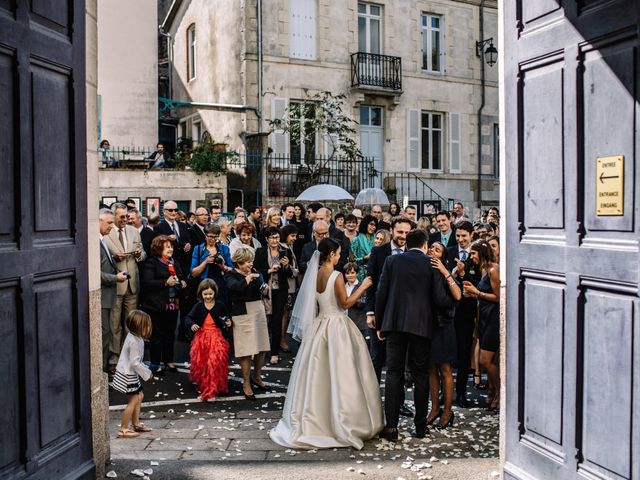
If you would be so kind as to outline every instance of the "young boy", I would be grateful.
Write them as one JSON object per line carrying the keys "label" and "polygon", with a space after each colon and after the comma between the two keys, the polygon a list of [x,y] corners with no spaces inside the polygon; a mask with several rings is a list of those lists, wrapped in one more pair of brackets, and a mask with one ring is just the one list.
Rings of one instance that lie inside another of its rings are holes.
{"label": "young boy", "polygon": [[[370,338],[369,335],[369,329],[366,323],[365,300],[365,294],[359,299],[355,305],[348,310],[348,315],[359,329],[368,343]],[[344,266],[343,271],[346,289],[348,297],[356,289],[360,283],[357,278],[360,266],[354,262],[349,262]]]}

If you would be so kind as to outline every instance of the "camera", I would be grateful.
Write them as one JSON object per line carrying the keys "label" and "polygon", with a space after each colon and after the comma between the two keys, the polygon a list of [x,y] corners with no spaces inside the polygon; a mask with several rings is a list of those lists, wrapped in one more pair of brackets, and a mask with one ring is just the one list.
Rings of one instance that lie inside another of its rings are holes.
{"label": "camera", "polygon": [[224,260],[221,254],[220,253],[216,253],[214,256],[214,263],[219,264],[217,265],[224,263]]}

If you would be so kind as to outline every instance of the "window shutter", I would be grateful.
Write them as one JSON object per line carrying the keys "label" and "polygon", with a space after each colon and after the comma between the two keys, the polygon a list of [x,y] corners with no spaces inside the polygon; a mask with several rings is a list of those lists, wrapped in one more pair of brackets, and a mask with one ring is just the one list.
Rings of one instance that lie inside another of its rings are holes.
{"label": "window shutter", "polygon": [[[274,124],[274,128],[271,147],[275,156],[283,156],[287,155],[289,147],[289,135],[282,128],[278,128]],[[271,104],[271,120],[274,121],[283,119],[286,113],[287,103],[287,99],[279,97],[272,97]]]}
{"label": "window shutter", "polygon": [[407,109],[407,171],[412,172],[420,172],[420,110],[416,109]]}
{"label": "window shutter", "polygon": [[461,173],[461,162],[460,139],[461,135],[460,128],[460,113],[450,113],[449,118],[449,169],[451,173]]}
{"label": "window shutter", "polygon": [[290,58],[297,58],[309,60],[314,60],[316,57],[316,24],[317,10],[316,6],[317,0],[289,0],[289,54]]}

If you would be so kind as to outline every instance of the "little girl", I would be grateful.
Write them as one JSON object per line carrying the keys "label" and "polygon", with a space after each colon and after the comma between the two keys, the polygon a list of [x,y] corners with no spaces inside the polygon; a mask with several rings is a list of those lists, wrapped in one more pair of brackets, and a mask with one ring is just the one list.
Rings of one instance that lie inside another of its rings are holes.
{"label": "little girl", "polygon": [[[152,324],[150,316],[145,312],[138,310],[133,310],[127,315],[126,325],[129,332],[124,342],[116,369],[112,385],[114,389],[126,394],[128,399],[127,404],[122,416],[120,427],[117,438],[131,438],[139,436],[139,432],[148,432],[152,429],[139,422],[141,404],[144,397],[140,380],[140,375],[146,382],[153,378],[152,373],[143,362],[144,346],[144,340],[150,337],[152,330]],[[130,419],[132,424],[129,429]]]}
{"label": "little girl", "polygon": [[197,293],[198,302],[185,318],[185,326],[195,333],[190,350],[190,379],[195,382],[200,392],[200,400],[204,401],[217,395],[228,391],[228,363],[230,347],[222,332],[228,331],[232,321],[228,318],[228,310],[223,303],[215,301],[219,288],[213,279],[205,279],[200,283]]}

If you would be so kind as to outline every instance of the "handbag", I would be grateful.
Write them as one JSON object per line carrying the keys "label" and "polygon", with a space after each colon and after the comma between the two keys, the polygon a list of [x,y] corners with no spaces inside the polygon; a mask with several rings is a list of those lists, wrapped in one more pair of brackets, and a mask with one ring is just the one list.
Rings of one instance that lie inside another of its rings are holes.
{"label": "handbag", "polygon": [[262,291],[262,300],[266,315],[270,315],[272,312],[272,289],[270,284],[267,284],[267,287],[263,288]]}

